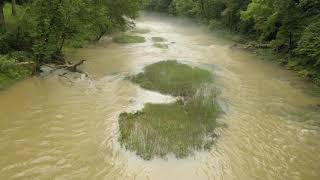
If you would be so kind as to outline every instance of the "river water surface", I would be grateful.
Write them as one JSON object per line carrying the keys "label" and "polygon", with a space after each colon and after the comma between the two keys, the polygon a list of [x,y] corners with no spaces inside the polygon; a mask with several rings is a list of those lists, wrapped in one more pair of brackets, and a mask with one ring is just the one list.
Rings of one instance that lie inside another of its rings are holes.
{"label": "river water surface", "polygon": [[[141,35],[147,38],[147,43],[128,45],[114,44],[107,39],[95,45],[70,53],[70,59],[85,59],[89,61],[81,68],[89,74],[91,78],[68,78],[52,75],[41,77],[33,77],[20,82],[0,93],[0,180],[18,179],[25,180],[31,179],[48,180],[98,180],[102,179],[113,180],[141,179],[164,180],[218,180],[222,179],[257,180],[319,180],[320,174],[320,111],[316,104],[320,104],[320,100],[311,84],[303,81],[293,73],[263,60],[252,53],[230,48],[232,42],[211,33],[187,20],[155,14],[146,14],[137,21],[137,27],[149,29],[151,32]],[[144,102],[167,102],[173,99],[154,92],[144,90],[124,79],[127,75],[140,72],[144,66],[161,60],[176,59],[184,63],[198,66],[211,70],[216,76],[216,84],[220,91],[219,100],[224,113],[218,119],[226,125],[217,129],[218,138],[210,152],[198,152],[184,160],[171,157],[146,161],[120,147],[118,140],[118,116],[120,112],[142,109]],[[161,49],[154,47],[150,39],[155,36],[165,37],[170,44],[168,49]]]}

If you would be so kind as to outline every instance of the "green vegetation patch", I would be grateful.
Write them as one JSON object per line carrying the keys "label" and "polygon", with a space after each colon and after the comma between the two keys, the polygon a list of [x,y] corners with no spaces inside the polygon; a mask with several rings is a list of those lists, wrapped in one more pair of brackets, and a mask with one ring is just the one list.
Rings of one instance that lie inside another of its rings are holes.
{"label": "green vegetation patch", "polygon": [[169,48],[168,44],[156,43],[155,42],[154,46],[161,49],[168,49]]}
{"label": "green vegetation patch", "polygon": [[18,5],[16,5],[16,9],[17,15],[15,16],[12,15],[12,7],[10,3],[6,3],[3,9],[6,25],[8,29],[8,30],[13,31],[17,30],[18,25],[20,20],[25,12],[26,8],[22,6]]}
{"label": "green vegetation patch", "polygon": [[172,154],[179,158],[184,158],[196,151],[209,150],[212,146],[216,137],[214,131],[216,124],[216,119],[219,109],[215,101],[215,91],[213,87],[212,74],[208,71],[197,68],[193,68],[175,61],[164,61],[147,66],[144,70],[144,72],[132,77],[131,80],[139,84],[144,88],[157,91],[175,96],[179,96],[177,101],[169,104],[146,104],[143,110],[133,113],[120,113],[119,120],[120,135],[119,140],[121,145],[127,149],[134,152],[145,160],[149,160],[155,157],[165,158],[168,154]]}
{"label": "green vegetation patch", "polygon": [[164,61],[153,64],[148,66],[144,68],[144,72],[138,74],[130,78],[132,81],[138,84],[142,87],[149,90],[158,91],[161,93],[175,96],[190,97],[195,94],[198,89],[202,84],[207,83],[213,83],[213,78],[212,74],[208,71],[198,68],[194,68],[184,64],[179,63],[173,60]]}
{"label": "green vegetation patch", "polygon": [[152,41],[155,42],[164,42],[167,40],[165,38],[161,37],[152,37]]}
{"label": "green vegetation patch", "polygon": [[115,36],[113,39],[114,42],[122,44],[126,44],[139,43],[144,43],[146,41],[144,37],[138,36],[129,35],[125,34],[122,34]]}
{"label": "green vegetation patch", "polygon": [[11,57],[5,56],[0,56],[0,89],[2,89],[6,87],[12,83],[29,75],[31,75],[32,71],[31,69],[27,67],[22,65],[18,65],[18,61],[15,59]]}

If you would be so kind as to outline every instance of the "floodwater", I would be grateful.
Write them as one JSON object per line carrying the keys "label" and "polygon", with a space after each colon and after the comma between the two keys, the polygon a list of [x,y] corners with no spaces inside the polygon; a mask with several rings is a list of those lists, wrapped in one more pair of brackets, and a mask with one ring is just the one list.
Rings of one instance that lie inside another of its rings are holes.
{"label": "floodwater", "polygon": [[[53,75],[42,77],[33,77],[20,82],[0,93],[0,180],[6,180],[36,180],[119,180],[135,179],[170,180],[228,180],[232,179],[247,180],[316,180],[320,178],[320,109],[315,105],[320,103],[320,99],[312,85],[301,80],[297,75],[274,64],[263,60],[250,52],[230,48],[232,43],[219,35],[211,33],[196,24],[184,19],[148,13],[137,20],[137,27],[151,30],[151,32],[141,35],[147,38],[147,43],[124,45],[115,44],[106,39],[96,45],[70,52],[69,59],[88,59],[87,63],[81,68],[89,74],[91,78],[64,77]],[[145,65],[167,59],[176,59],[182,62],[211,70],[216,76],[216,83],[220,92],[219,101],[224,112],[217,120],[225,125],[215,130],[219,137],[210,152],[197,152],[185,159],[178,159],[171,157],[146,161],[120,147],[117,139],[119,134],[117,117],[121,112],[141,109],[146,102],[170,102],[172,98],[144,90],[124,79],[127,75],[140,72]],[[154,47],[151,40],[155,35],[168,39],[169,49],[161,49]]]}

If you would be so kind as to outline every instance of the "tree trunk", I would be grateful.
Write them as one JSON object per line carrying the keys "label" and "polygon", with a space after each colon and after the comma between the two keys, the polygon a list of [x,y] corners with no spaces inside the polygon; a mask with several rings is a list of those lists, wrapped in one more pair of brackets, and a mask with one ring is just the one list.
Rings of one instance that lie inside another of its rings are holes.
{"label": "tree trunk", "polygon": [[292,36],[293,36],[291,32],[289,32],[289,47],[288,47],[290,59],[292,55],[292,50],[291,52],[292,48]]}
{"label": "tree trunk", "polygon": [[15,16],[17,15],[16,8],[16,0],[12,0],[12,15]]}
{"label": "tree trunk", "polygon": [[0,0],[0,30],[4,30],[5,28],[5,19],[3,10],[4,6],[4,0]]}
{"label": "tree trunk", "polygon": [[207,22],[208,20],[209,22],[209,18],[207,13],[206,10],[205,4],[203,0],[200,1],[200,2],[203,15]]}

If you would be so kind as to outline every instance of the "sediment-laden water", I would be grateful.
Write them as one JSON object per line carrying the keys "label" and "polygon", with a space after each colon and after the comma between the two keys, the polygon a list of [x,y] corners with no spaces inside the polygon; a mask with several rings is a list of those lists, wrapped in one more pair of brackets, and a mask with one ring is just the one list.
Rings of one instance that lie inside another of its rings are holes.
{"label": "sediment-laden water", "polygon": [[[96,45],[70,52],[69,59],[85,59],[89,61],[81,68],[89,74],[91,78],[65,77],[53,75],[42,77],[33,77],[20,82],[0,93],[0,179],[37,179],[41,180],[52,179],[77,179],[159,179],[186,180],[217,179],[294,180],[317,180],[320,176],[320,108],[316,106],[320,101],[316,88],[300,79],[297,75],[262,59],[249,52],[230,48],[232,42],[212,33],[187,20],[147,13],[137,21],[137,26],[151,31],[140,35],[146,37],[146,43],[125,45],[114,43],[107,39]],[[172,97],[145,90],[125,79],[126,76],[140,72],[144,66],[165,59],[176,59],[180,62],[210,70],[216,75],[215,82],[220,92],[219,103],[224,112],[217,120],[226,125],[216,129],[217,140],[210,152],[197,152],[193,155],[183,159],[177,159],[173,156],[166,159],[155,159],[146,161],[119,146],[118,115],[122,112],[128,112],[142,109],[145,102],[173,102]],[[155,47],[151,37],[164,37],[167,41],[168,49]]]}

